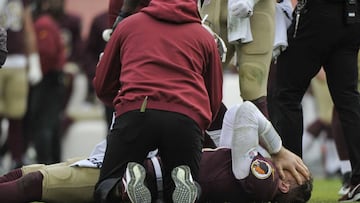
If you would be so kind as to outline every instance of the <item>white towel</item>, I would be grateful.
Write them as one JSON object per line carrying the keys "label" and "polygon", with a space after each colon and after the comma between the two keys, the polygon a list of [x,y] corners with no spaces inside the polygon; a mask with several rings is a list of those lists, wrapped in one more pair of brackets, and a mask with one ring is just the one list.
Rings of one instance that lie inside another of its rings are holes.
{"label": "white towel", "polygon": [[[251,31],[250,21],[250,17],[242,18],[234,16],[229,12],[228,13],[228,17],[227,22],[228,22],[227,26],[228,30],[228,39],[229,43],[234,44],[251,42],[253,39]],[[252,2],[250,3],[255,6],[255,4],[260,0],[247,0]],[[232,0],[229,0],[228,4],[230,5]]]}
{"label": "white towel", "polygon": [[97,144],[92,151],[88,158],[86,159],[81,160],[72,164],[71,166],[85,167],[94,168],[101,168],[105,153],[107,143],[105,139],[104,140]]}
{"label": "white towel", "polygon": [[281,3],[277,3],[276,5],[275,20],[275,36],[274,40],[273,57],[274,58],[276,59],[280,53],[286,49],[288,45],[287,36],[287,29],[290,25],[291,24],[293,8],[291,2],[291,0],[285,0]]}

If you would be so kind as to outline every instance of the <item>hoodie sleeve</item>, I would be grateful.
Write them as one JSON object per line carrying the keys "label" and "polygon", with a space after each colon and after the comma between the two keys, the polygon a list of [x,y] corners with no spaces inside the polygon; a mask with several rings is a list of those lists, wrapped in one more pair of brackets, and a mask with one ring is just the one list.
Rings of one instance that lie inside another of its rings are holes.
{"label": "hoodie sleeve", "polygon": [[205,74],[204,75],[204,79],[207,90],[209,96],[212,114],[212,120],[214,120],[220,108],[222,102],[223,94],[222,96],[223,88],[223,77],[221,59],[214,39],[214,42],[211,47],[210,50],[209,54],[209,58]]}
{"label": "hoodie sleeve", "polygon": [[96,69],[95,76],[93,80],[94,89],[99,99],[106,105],[112,107],[113,105],[113,101],[115,97],[120,90],[121,85],[119,81],[120,81],[121,64],[120,61],[120,53],[119,32],[115,31],[106,46],[103,55],[100,59]]}

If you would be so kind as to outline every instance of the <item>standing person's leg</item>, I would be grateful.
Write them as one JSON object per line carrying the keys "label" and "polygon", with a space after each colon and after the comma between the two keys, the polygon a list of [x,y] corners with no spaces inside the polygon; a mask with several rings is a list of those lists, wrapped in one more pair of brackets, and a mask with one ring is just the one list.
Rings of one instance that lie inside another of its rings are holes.
{"label": "standing person's leg", "polygon": [[273,103],[273,98],[275,87],[276,77],[277,63],[278,62],[273,60],[270,65],[269,73],[268,77],[267,90],[267,103],[268,115],[269,115],[268,119],[271,120],[271,115],[273,115],[272,111]]}
{"label": "standing person's leg", "polygon": [[[302,15],[299,24],[301,27],[301,33],[298,29],[294,38],[295,26],[295,18],[288,29],[288,41],[289,45],[285,51],[281,53],[277,60],[274,81],[271,82],[272,87],[268,89],[271,94],[269,99],[270,119],[275,128],[279,133],[282,138],[284,147],[285,147],[302,158],[303,112],[301,103],[303,97],[309,86],[311,79],[317,74],[321,67],[321,60],[319,54],[322,50],[319,50],[328,45],[328,39],[325,35],[319,42],[319,35],[322,36],[322,28],[325,27],[319,17],[319,13],[315,7],[309,5],[306,9],[306,13]],[[321,34],[316,30],[321,30]]]}
{"label": "standing person's leg", "polygon": [[[333,114],[332,127],[335,135],[334,138],[335,138],[336,146],[341,163],[342,182],[342,186],[339,191],[338,194],[340,195],[344,195],[348,193],[350,189],[351,171],[352,171],[351,166],[348,149],[344,136],[343,130],[339,119],[339,115],[334,107]],[[360,93],[360,52],[358,52],[357,60],[358,70],[358,90]]]}
{"label": "standing person's leg", "polygon": [[340,161],[340,167],[342,178],[342,186],[339,191],[338,194],[340,195],[344,195],[349,192],[350,188],[351,168],[351,164],[349,159],[348,148],[346,143],[341,125],[338,114],[335,108],[333,110],[333,114],[331,126],[334,136],[335,143],[337,151]]}
{"label": "standing person's leg", "polygon": [[61,161],[61,140],[62,136],[61,125],[61,115],[64,110],[63,105],[65,98],[66,90],[64,78],[64,73],[61,71],[54,71],[49,74],[52,74],[48,76],[50,81],[48,83],[44,92],[46,94],[44,99],[49,105],[49,111],[44,115],[45,121],[43,124],[45,125],[43,129],[47,129],[48,133],[50,137],[50,145],[52,148],[50,152],[50,163],[56,163]]}
{"label": "standing person's leg", "polygon": [[333,104],[326,81],[325,71],[322,68],[317,75],[313,78],[310,85],[311,91],[317,108],[316,115],[316,119],[311,123],[307,126],[306,131],[309,133],[305,133],[304,136],[308,136],[306,141],[306,137],[304,137],[303,142],[303,150],[309,149],[315,139],[321,135],[325,135],[322,145],[325,150],[322,150],[322,154],[324,171],[326,176],[329,177],[333,176],[337,174],[340,168],[340,161],[338,157],[338,153],[336,149],[334,137],[334,132],[332,131],[331,122],[333,114]]}
{"label": "standing person's leg", "polygon": [[27,133],[28,141],[33,143],[36,151],[38,163],[49,164],[60,162],[60,135],[55,131],[59,129],[60,121],[60,116],[63,102],[64,88],[59,88],[58,84],[62,81],[53,75],[55,73],[50,73],[51,75],[47,74],[40,83],[31,87],[30,92],[28,111],[27,112],[25,121],[26,127],[25,133]]}
{"label": "standing person's leg", "polygon": [[[280,55],[276,67],[276,74],[271,97],[270,109],[270,119],[275,128],[279,133],[282,138],[285,147],[299,156],[302,157],[302,144],[303,122],[303,114],[301,102],[313,76],[315,76],[320,68],[320,64],[316,69],[310,60],[306,60],[307,58],[306,53],[301,46],[300,42],[294,42],[291,47],[289,46],[287,50]],[[299,58],[302,60],[297,60],[300,52],[305,55]]]}
{"label": "standing person's leg", "polygon": [[29,144],[33,144],[36,152],[36,158],[38,163],[47,164],[48,162],[46,156],[50,155],[48,152],[51,147],[50,143],[46,141],[43,137],[42,133],[43,129],[42,130],[43,125],[41,125],[44,121],[42,114],[46,114],[48,110],[48,104],[43,102],[42,98],[44,94],[42,92],[44,88],[44,81],[43,81],[31,87],[28,99],[28,108],[25,116],[24,123],[24,134]]}
{"label": "standing person's leg", "polygon": [[227,7],[228,3],[228,0],[212,0],[210,1],[204,1],[204,3],[200,11],[202,18],[206,18],[204,17],[207,16],[206,19],[204,23],[205,24],[211,28],[213,32],[217,33],[224,41],[226,45],[227,49],[226,60],[222,65],[223,65],[223,70],[225,70],[230,67],[229,64],[233,55],[235,51],[235,46],[231,44],[228,43],[227,36],[227,19],[228,11]]}
{"label": "standing person's leg", "polygon": [[271,63],[274,38],[275,28],[275,1],[259,1],[254,8],[254,14],[250,18],[253,41],[245,44],[236,45],[237,61],[239,65],[239,75],[240,91],[243,99],[245,100],[252,101],[262,112],[268,118],[268,113],[266,100],[267,92],[267,83],[270,65]]}
{"label": "standing person's leg", "polygon": [[351,41],[357,37],[353,36],[359,34],[360,29],[357,29],[357,32],[349,31],[349,39],[343,40],[342,45],[344,46],[338,48],[333,54],[334,57],[329,57],[330,59],[328,64],[325,68],[328,80],[328,84],[334,103],[336,110],[337,110],[347,145],[352,168],[352,177],[351,182],[354,186],[360,183],[360,153],[359,148],[360,138],[358,134],[360,131],[360,96],[357,88],[358,78],[357,56],[359,41]]}
{"label": "standing person's leg", "polygon": [[[334,107],[333,111],[332,128],[334,136],[340,160],[342,161],[349,160],[348,148],[345,140],[344,137],[343,131],[340,120],[339,121],[339,116],[335,108]],[[344,170],[348,171],[351,171],[351,167],[347,169]]]}
{"label": "standing person's leg", "polygon": [[[3,91],[5,103],[4,113],[4,117],[9,119],[8,140],[8,148],[12,156],[13,162],[13,168],[21,167],[23,157],[25,150],[25,141],[23,133],[23,118],[25,114],[27,107],[28,85],[26,75],[26,68],[8,68],[6,71],[8,70],[7,81]],[[1,70],[4,71],[5,69]]]}

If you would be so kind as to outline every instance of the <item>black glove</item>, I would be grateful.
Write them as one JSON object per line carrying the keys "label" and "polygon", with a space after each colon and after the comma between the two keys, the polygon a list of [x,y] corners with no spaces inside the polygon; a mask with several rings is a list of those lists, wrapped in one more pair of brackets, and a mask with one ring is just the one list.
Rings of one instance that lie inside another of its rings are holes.
{"label": "black glove", "polygon": [[1,27],[0,28],[0,69],[1,67],[5,62],[7,55],[7,33],[5,29]]}

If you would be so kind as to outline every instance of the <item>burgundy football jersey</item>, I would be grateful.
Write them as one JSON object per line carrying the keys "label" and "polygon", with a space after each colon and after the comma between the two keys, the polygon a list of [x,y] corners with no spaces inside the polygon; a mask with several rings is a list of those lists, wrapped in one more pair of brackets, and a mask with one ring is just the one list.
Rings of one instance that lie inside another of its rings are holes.
{"label": "burgundy football jersey", "polygon": [[256,200],[269,201],[273,199],[278,188],[279,177],[274,166],[270,160],[266,159],[260,155],[256,156],[251,162],[249,176],[241,180],[236,179],[232,171],[231,149],[225,148],[222,148],[210,151],[204,151],[200,165],[200,172],[199,181],[202,190],[201,199],[203,201],[208,201],[235,202],[251,200]]}
{"label": "burgundy football jersey", "polygon": [[[269,201],[273,199],[278,189],[279,176],[272,162],[260,155],[254,157],[249,167],[250,169],[249,175],[244,179],[240,180],[236,179],[232,171],[231,149],[227,148],[219,148],[212,150],[207,150],[203,152],[200,164],[199,180],[198,181],[201,187],[201,193],[200,202],[248,202],[256,200]],[[153,197],[158,196],[157,189],[158,188],[153,163],[149,158],[144,163],[147,172],[146,181]]]}

